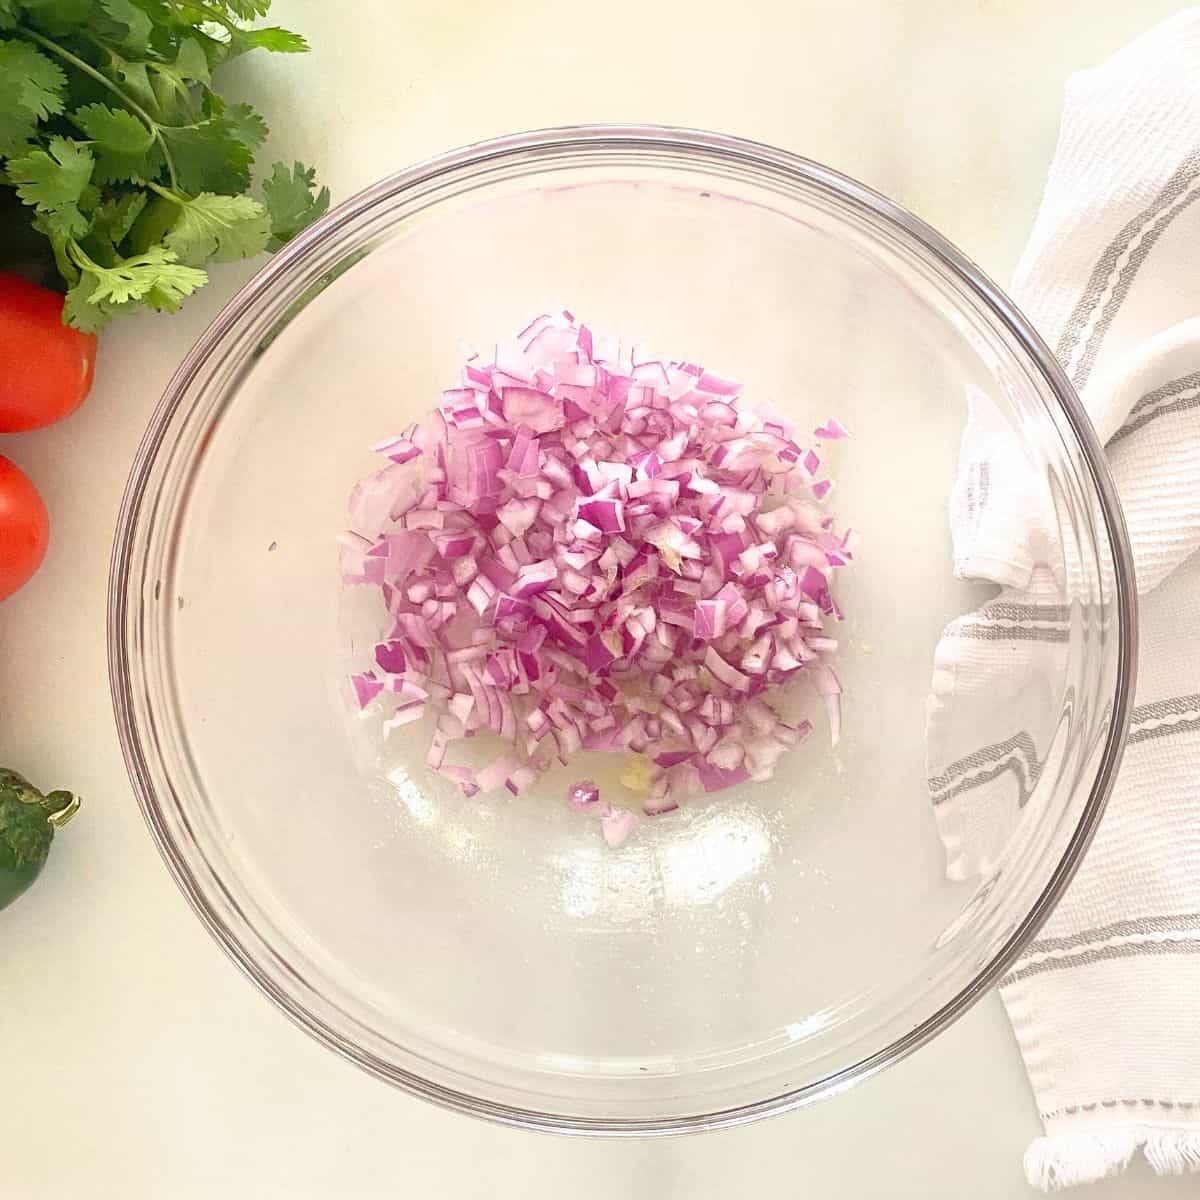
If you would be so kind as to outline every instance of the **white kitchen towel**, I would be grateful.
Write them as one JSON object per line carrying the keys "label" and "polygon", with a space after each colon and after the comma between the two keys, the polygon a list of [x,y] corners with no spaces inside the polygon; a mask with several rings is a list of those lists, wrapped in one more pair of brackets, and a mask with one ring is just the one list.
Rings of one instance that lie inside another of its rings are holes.
{"label": "white kitchen towel", "polygon": [[[1012,285],[1012,294],[1063,362],[1105,444],[1133,542],[1140,600],[1140,659],[1132,724],[1121,771],[1094,844],[1056,911],[1001,984],[1046,1131],[1025,1155],[1030,1182],[1049,1191],[1116,1173],[1140,1150],[1160,1173],[1200,1169],[1200,553],[1200,202],[1200,10],[1191,10],[1153,29],[1100,66],[1068,82],[1059,141],[1038,219]],[[1025,460],[988,411],[975,405],[969,415],[951,509],[957,575],[1000,585],[999,597],[950,625],[937,650],[929,716],[929,783],[952,877],[964,878],[989,868],[1036,780],[1048,748],[1034,745],[1007,689],[1014,660],[1052,670],[1064,647],[1067,614],[1050,601],[1058,594]]]}

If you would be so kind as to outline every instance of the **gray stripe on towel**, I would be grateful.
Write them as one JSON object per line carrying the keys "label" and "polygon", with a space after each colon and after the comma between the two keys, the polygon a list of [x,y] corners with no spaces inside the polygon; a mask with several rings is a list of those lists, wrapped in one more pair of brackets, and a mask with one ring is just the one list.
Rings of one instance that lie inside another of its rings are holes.
{"label": "gray stripe on towel", "polygon": [[1018,750],[1031,761],[1037,762],[1036,746],[1027,731],[1020,732],[1001,742],[986,746],[950,764],[942,774],[928,778],[928,784],[931,789],[939,790],[947,786],[960,776],[970,771],[1006,757]]}
{"label": "gray stripe on towel", "polygon": [[1120,1107],[1142,1108],[1189,1109],[1200,1107],[1200,1101],[1192,1100],[1173,1100],[1150,1098],[1120,1098],[1065,1106],[1058,1109],[1039,1114],[1044,1118],[1051,1118],[1060,1116]]}
{"label": "gray stripe on towel", "polygon": [[1070,620],[1071,612],[1070,606],[1058,604],[1017,604],[1005,601],[998,601],[983,605],[979,612],[990,619],[1001,619],[1047,623],[1065,623]]}
{"label": "gray stripe on towel", "polygon": [[1200,913],[1171,914],[1120,920],[1107,925],[1082,930],[1070,935],[1040,939],[1030,944],[1023,953],[1023,957],[1055,951],[1075,949],[1115,938],[1162,933],[1196,931],[1200,936]]}
{"label": "gray stripe on towel", "polygon": [[[1158,239],[1175,217],[1200,196],[1200,189],[1190,190],[1200,174],[1200,152],[1193,151],[1180,165],[1167,183],[1146,208],[1123,227],[1098,260],[1086,287],[1067,322],[1055,352],[1077,388],[1082,389],[1088,380],[1105,336],[1121,307],[1140,268]],[[1070,364],[1082,343],[1083,353],[1075,367]],[[1084,333],[1094,316],[1095,323],[1083,344]],[[1118,268],[1119,261],[1128,250],[1130,255],[1124,265]],[[1140,236],[1142,241],[1135,249],[1129,249]],[[1111,296],[1104,298],[1111,285]]]}
{"label": "gray stripe on towel", "polygon": [[1095,964],[1099,962],[1128,957],[1153,956],[1180,956],[1200,954],[1200,933],[1195,940],[1155,940],[1096,947],[1079,954],[1047,959],[1021,966],[1000,980],[1001,988],[1035,975],[1051,971]]}
{"label": "gray stripe on towel", "polygon": [[1010,771],[1014,776],[1018,793],[1018,808],[1024,808],[1037,781],[1037,773],[1027,769],[1028,765],[1015,755],[980,774],[964,780],[932,798],[935,806],[941,805]]}
{"label": "gray stripe on towel", "polygon": [[965,792],[997,778],[1007,771],[1012,771],[1017,785],[1019,806],[1024,807],[1040,775],[1041,767],[1035,744],[1027,731],[1020,731],[1008,739],[982,748],[954,762],[941,774],[928,779],[928,787],[934,794],[933,805],[943,804]]}
{"label": "gray stripe on towel", "polygon": [[1170,382],[1142,397],[1134,406],[1125,422],[1109,441],[1110,446],[1127,437],[1158,417],[1200,407],[1200,371]]}
{"label": "gray stripe on towel", "polygon": [[[952,763],[942,774],[928,778],[927,785],[932,794],[932,803],[936,806],[995,779],[1006,770],[1012,770],[1018,786],[1019,805],[1023,807],[1037,782],[1042,767],[1034,742],[1027,731],[1021,731],[1005,741],[986,746]],[[1127,745],[1200,729],[1200,694],[1190,694],[1141,705],[1133,709]],[[1000,767],[963,779],[959,777],[1002,759],[1012,760],[1020,757],[1020,768],[1012,761],[1004,762]]]}
{"label": "gray stripe on towel", "polygon": [[960,618],[946,627],[944,637],[984,641],[1029,641],[1047,643],[1066,643],[1070,635],[1069,629],[1061,627],[1041,627],[1014,625],[997,625],[974,619]]}
{"label": "gray stripe on towel", "polygon": [[1200,693],[1171,698],[1135,707],[1131,719],[1131,728],[1127,744],[1170,736],[1180,733],[1200,729]]}

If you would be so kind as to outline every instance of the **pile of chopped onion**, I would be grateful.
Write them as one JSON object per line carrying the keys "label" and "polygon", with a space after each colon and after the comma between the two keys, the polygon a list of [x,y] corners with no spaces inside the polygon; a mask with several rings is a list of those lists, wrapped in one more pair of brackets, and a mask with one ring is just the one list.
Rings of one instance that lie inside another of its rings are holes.
{"label": "pile of chopped onion", "polygon": [[[389,616],[388,634],[374,647],[374,665],[351,678],[359,708],[387,702],[386,732],[435,715],[427,763],[469,795],[504,788],[518,795],[556,760],[566,765],[581,749],[640,755],[633,773],[647,816],[672,811],[689,795],[770,777],[782,756],[812,731],[809,721],[786,721],[773,701],[790,682],[805,678],[825,701],[834,744],[840,733],[840,685],[827,659],[838,643],[824,633],[825,617],[841,618],[829,579],[853,557],[854,534],[838,534],[820,506],[831,486],[816,448],[801,445],[779,414],[739,402],[740,384],[687,362],[664,362],[595,335],[567,314],[538,317],[488,365],[469,359],[457,387],[443,393],[433,419],[377,446],[390,465],[358,483],[349,499],[353,530],[341,538],[344,581],[379,588]],[[598,810],[610,845],[624,840],[636,819],[627,809],[601,805],[596,787],[584,780],[570,791],[574,807]],[[498,737],[504,749],[481,770],[451,763],[451,743],[486,732]],[[835,419],[813,431],[818,442],[849,436]]]}

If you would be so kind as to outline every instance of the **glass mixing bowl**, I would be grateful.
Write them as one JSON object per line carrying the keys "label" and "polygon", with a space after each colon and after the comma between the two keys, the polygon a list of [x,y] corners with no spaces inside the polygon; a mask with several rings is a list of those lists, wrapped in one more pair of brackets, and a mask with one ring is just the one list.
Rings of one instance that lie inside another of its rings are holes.
{"label": "glass mixing bowl", "polygon": [[[945,1027],[999,978],[1064,889],[1096,825],[1124,743],[1132,676],[1134,603],[1127,541],[1100,448],[1063,373],[1014,305],[940,236],[888,201],[826,168],[777,150],[718,135],[639,127],[558,130],[497,139],[401,172],[344,203],[274,258],[224,310],[181,366],[158,407],[134,465],[119,522],[111,581],[110,662],[118,726],[134,788],[167,863],[206,925],[251,979],[312,1034],[381,1078],[453,1108],[524,1126],[599,1133],[654,1133],[728,1125],[826,1096],[898,1059]],[[836,514],[863,534],[855,567],[840,573],[845,736],[834,751],[822,732],[788,755],[773,780],[716,794],[652,821],[614,852],[550,783],[517,799],[465,798],[424,769],[420,727],[383,753],[377,727],[350,712],[346,676],[367,617],[341,589],[335,544],[352,484],[377,464],[367,448],[428,412],[461,363],[460,342],[488,348],[538,313],[566,306],[590,324],[737,377],[808,428],[837,415],[856,435],[838,447]],[[944,624],[989,593],[954,580],[946,510],[967,403],[986,406],[1020,438],[1062,561],[1063,652],[1026,683],[1041,697],[1037,782],[986,872],[950,879],[925,779],[925,710],[934,647]]]}

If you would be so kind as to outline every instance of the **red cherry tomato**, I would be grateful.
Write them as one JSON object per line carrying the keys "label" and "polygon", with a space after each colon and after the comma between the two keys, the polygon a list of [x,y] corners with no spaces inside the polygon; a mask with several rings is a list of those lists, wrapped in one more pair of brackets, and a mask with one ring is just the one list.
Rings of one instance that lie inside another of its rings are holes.
{"label": "red cherry tomato", "polygon": [[45,555],[49,539],[49,523],[47,511],[39,494],[30,479],[8,459],[0,456],[0,600],[5,599],[24,585],[37,570]]}
{"label": "red cherry tomato", "polygon": [[93,381],[97,337],[62,324],[63,296],[14,275],[0,272],[0,432],[14,432],[38,428],[53,423],[73,411],[88,393]]}

